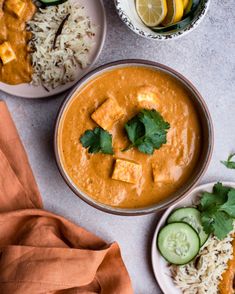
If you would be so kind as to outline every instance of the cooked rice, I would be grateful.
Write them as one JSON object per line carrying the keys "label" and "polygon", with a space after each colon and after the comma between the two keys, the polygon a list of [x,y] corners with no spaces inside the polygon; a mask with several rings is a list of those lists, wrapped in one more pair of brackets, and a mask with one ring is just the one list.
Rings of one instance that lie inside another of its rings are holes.
{"label": "cooked rice", "polygon": [[[44,9],[39,9],[32,20],[28,23],[28,27],[32,34],[32,40],[30,41],[30,45],[33,51],[32,56],[32,61],[34,72],[32,78],[32,84],[37,85],[42,85],[47,89],[53,89],[68,82],[75,80],[79,68],[83,68],[87,66],[89,62],[88,58],[89,52],[94,44],[93,37],[95,34],[95,29],[90,20],[85,14],[84,8],[75,2],[66,1],[68,2],[55,6],[51,6]],[[69,13],[70,15],[64,25],[61,34],[57,39],[55,49],[53,49],[53,44],[56,33],[61,23]]]}
{"label": "cooked rice", "polygon": [[222,273],[226,270],[228,260],[232,258],[233,252],[232,242],[234,233],[234,230],[229,236],[224,239],[220,241],[215,236],[210,236],[205,244],[200,251],[197,258],[193,261],[188,264],[181,266],[171,266],[171,271],[174,282],[179,289],[185,294],[214,294],[219,293],[218,288],[220,282],[222,277]]}

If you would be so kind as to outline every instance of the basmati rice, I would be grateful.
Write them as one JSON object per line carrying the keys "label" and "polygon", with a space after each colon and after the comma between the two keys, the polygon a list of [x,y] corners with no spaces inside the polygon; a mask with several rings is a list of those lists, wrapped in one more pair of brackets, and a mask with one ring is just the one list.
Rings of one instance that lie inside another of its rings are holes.
{"label": "basmati rice", "polygon": [[218,287],[222,277],[222,273],[226,270],[228,260],[232,258],[233,252],[232,242],[234,234],[234,230],[229,236],[222,240],[218,240],[215,236],[210,236],[205,245],[201,249],[196,259],[188,264],[181,266],[171,266],[171,271],[174,282],[179,289],[185,294],[214,294],[219,293]]}
{"label": "basmati rice", "polygon": [[[28,28],[32,33],[32,38],[30,42],[30,45],[32,49],[32,63],[34,71],[32,78],[32,85],[42,85],[48,90],[53,89],[68,82],[75,80],[79,68],[85,68],[89,62],[88,58],[90,50],[94,44],[93,37],[95,34],[95,28],[90,19],[85,14],[84,7],[82,7],[76,2],[68,1],[64,3],[56,6],[51,6],[44,9],[39,9],[32,20],[28,24]],[[69,15],[68,19],[65,22],[61,33],[56,40],[55,49],[53,49],[53,45],[57,31],[61,23]]]}

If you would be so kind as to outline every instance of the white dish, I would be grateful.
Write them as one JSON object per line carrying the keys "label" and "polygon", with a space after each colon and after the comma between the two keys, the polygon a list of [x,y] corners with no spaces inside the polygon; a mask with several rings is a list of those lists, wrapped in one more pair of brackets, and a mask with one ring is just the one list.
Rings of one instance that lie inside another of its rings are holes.
{"label": "white dish", "polygon": [[85,7],[86,14],[90,17],[92,21],[97,27],[97,32],[94,38],[95,44],[91,51],[89,55],[89,59],[90,63],[85,69],[82,69],[77,72],[77,76],[74,81],[58,87],[54,89],[49,92],[45,90],[42,86],[37,87],[29,84],[10,85],[0,82],[0,90],[12,95],[17,96],[28,98],[46,98],[58,94],[67,90],[77,83],[92,67],[95,62],[99,56],[103,47],[106,33],[106,25],[107,27],[106,21],[105,10],[104,5],[102,0],[72,0],[79,3],[80,5]]}
{"label": "white dish", "polygon": [[[190,192],[188,196],[180,201],[176,204],[168,208],[162,216],[156,228],[153,239],[151,253],[152,265],[155,277],[163,293],[168,294],[180,294],[182,293],[174,284],[170,274],[169,265],[165,259],[161,256],[156,246],[156,240],[158,233],[160,229],[165,223],[169,215],[174,209],[179,207],[190,206],[195,200],[198,195],[205,191],[211,192],[213,187],[216,182],[213,183],[205,184],[197,187]],[[235,188],[235,183],[231,182],[223,182],[223,185]]]}
{"label": "white dish", "polygon": [[210,0],[201,0],[201,5],[196,15],[187,26],[181,29],[177,30],[171,30],[167,32],[163,33],[154,32],[142,22],[136,11],[135,0],[114,0],[115,5],[118,13],[122,21],[133,31],[137,34],[143,37],[155,40],[162,41],[174,39],[185,35],[195,29],[200,23],[206,14],[209,8]]}

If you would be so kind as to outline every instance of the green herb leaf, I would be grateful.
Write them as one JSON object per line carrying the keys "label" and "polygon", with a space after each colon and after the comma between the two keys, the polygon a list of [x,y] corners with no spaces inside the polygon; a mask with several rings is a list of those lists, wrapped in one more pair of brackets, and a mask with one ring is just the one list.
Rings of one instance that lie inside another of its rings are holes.
{"label": "green herb leaf", "polygon": [[225,212],[230,216],[233,218],[235,218],[235,189],[231,190],[230,190],[228,194],[228,198],[227,202],[223,204],[220,208],[220,211],[224,211]]}
{"label": "green herb leaf", "polygon": [[214,213],[202,212],[201,215],[201,220],[203,227],[204,231],[209,234],[212,233],[219,239],[221,240],[226,237],[233,228],[233,219],[229,215],[222,211],[214,211]]}
{"label": "green herb leaf", "polygon": [[88,152],[91,153],[98,153],[98,152],[106,154],[113,154],[112,143],[112,135],[110,134],[106,131],[101,128],[97,127],[96,128],[92,130],[88,130],[81,136],[80,141],[83,147],[88,148]]}
{"label": "green herb leaf", "polygon": [[209,214],[205,212],[201,212],[201,222],[203,226],[204,231],[208,234],[211,234],[213,231],[213,226],[212,226],[214,219]]}
{"label": "green herb leaf", "polygon": [[215,206],[217,202],[216,196],[214,194],[210,193],[204,192],[202,195],[199,206],[199,208],[201,211],[205,210],[209,210],[214,207],[215,207]]}
{"label": "green herb leaf", "polygon": [[202,195],[200,202],[200,206],[201,210],[207,210],[209,211],[215,209],[219,206],[226,202],[227,198],[227,195],[230,190],[230,188],[226,187],[223,186],[222,183],[218,183],[214,185],[213,189],[213,193],[204,192]]}
{"label": "green herb leaf", "polygon": [[153,154],[155,149],[159,149],[162,145],[166,143],[166,138],[168,129],[170,128],[170,124],[164,120],[162,116],[154,109],[150,110],[144,109],[133,118],[125,124],[125,127],[128,137],[132,144],[125,149],[126,150],[132,147],[137,147],[140,152],[148,154]]}
{"label": "green herb leaf", "polygon": [[223,186],[222,183],[219,182],[215,184],[213,188],[213,193],[218,196],[220,197],[218,199],[219,203],[224,203],[226,201],[227,197],[227,195],[231,189],[231,188]]}
{"label": "green herb leaf", "polygon": [[235,157],[235,153],[234,153],[230,155],[229,156],[227,160],[228,161],[221,161],[222,165],[223,163],[227,168],[231,169],[235,169],[235,162],[233,161],[232,160],[233,157]]}
{"label": "green herb leaf", "polygon": [[214,216],[214,223],[213,225],[214,229],[214,233],[217,238],[221,240],[225,238],[233,229],[233,218],[229,217],[226,213],[218,211]]}
{"label": "green herb leaf", "polygon": [[213,192],[211,193],[206,192],[202,194],[200,201],[199,209],[201,212],[201,219],[203,227],[206,233],[212,233],[219,239],[224,239],[233,228],[233,223],[235,216],[235,189],[227,187],[224,187],[221,183],[217,183],[213,188]]}

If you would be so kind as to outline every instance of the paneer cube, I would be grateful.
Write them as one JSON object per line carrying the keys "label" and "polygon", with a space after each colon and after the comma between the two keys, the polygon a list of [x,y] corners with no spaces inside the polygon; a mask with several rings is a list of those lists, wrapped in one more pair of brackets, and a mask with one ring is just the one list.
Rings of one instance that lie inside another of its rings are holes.
{"label": "paneer cube", "polygon": [[159,163],[160,162],[156,162],[152,163],[152,169],[154,181],[155,183],[170,184],[175,183],[181,177],[182,173],[182,168],[173,162],[169,164]]}
{"label": "paneer cube", "polygon": [[0,59],[2,60],[3,64],[6,64],[16,59],[16,56],[12,48],[10,43],[6,41],[7,42],[2,43],[0,46]]}
{"label": "paneer cube", "polygon": [[140,92],[139,94],[138,92],[137,99],[139,103],[144,102],[156,103],[157,100],[156,95],[155,93],[151,92]]}
{"label": "paneer cube", "polygon": [[167,167],[160,163],[152,163],[152,169],[154,181],[156,183],[165,183],[163,184],[171,183],[171,181],[169,173],[167,170]]}
{"label": "paneer cube", "polygon": [[159,99],[157,95],[153,90],[152,88],[147,86],[142,86],[144,87],[141,87],[137,94],[137,100],[141,107],[142,106],[152,106],[160,104],[158,103]]}
{"label": "paneer cube", "polygon": [[133,162],[121,159],[116,159],[116,160],[113,173],[112,175],[112,179],[121,181],[129,183],[136,184],[139,180],[142,174],[142,168],[140,164]]}
{"label": "paneer cube", "polygon": [[124,115],[124,113],[122,109],[118,104],[117,101],[111,98],[108,98],[91,116],[94,121],[105,130],[110,130],[115,123]]}
{"label": "paneer cube", "polygon": [[5,8],[11,13],[19,18],[21,18],[23,16],[25,8],[26,8],[26,2],[23,0],[6,0],[5,4]]}

